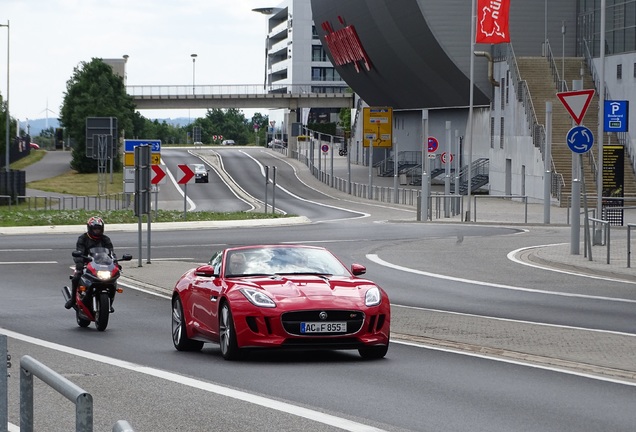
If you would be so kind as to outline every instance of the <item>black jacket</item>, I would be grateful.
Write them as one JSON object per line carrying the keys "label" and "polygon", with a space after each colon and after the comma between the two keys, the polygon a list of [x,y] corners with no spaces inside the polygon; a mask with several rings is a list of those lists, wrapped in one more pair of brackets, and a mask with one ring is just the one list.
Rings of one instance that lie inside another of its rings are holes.
{"label": "black jacket", "polygon": [[[81,251],[84,256],[88,255],[90,249],[96,247],[103,247],[108,249],[114,254],[114,248],[112,242],[108,236],[102,235],[100,240],[96,240],[91,238],[86,232],[78,237],[76,245],[76,250]],[[83,266],[83,262],[82,258],[74,258],[74,262],[76,263],[76,266]]]}

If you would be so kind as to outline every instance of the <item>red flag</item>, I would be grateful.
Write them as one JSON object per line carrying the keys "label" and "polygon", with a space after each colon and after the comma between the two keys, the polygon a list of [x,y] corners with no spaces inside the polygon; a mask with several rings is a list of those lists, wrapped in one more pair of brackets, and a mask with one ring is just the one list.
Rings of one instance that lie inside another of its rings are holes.
{"label": "red flag", "polygon": [[477,20],[475,40],[476,43],[487,43],[494,44],[510,42],[509,27],[509,18],[510,0],[478,0],[477,9]]}

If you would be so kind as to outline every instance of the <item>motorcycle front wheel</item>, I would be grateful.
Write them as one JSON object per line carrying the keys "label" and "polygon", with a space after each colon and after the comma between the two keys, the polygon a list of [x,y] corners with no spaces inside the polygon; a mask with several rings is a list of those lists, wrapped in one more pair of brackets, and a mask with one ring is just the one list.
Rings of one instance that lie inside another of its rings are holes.
{"label": "motorcycle front wheel", "polygon": [[97,304],[97,309],[95,312],[95,322],[97,330],[103,331],[107,328],[109,319],[110,311],[110,301],[109,296],[107,292],[101,292],[98,299]]}

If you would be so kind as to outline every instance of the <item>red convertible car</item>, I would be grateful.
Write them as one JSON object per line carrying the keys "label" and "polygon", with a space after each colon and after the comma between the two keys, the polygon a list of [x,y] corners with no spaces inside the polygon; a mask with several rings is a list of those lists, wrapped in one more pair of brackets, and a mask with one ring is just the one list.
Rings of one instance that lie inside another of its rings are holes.
{"label": "red convertible car", "polygon": [[187,271],[176,283],[172,298],[172,337],[175,348],[180,351],[199,351],[206,342],[218,343],[223,357],[228,360],[239,359],[247,349],[266,348],[342,350],[356,349],[364,359],[384,358],[388,350],[390,331],[390,303],[386,292],[371,281],[357,277],[366,272],[366,267],[353,263],[350,270],[326,248],[297,245],[265,245],[230,248],[216,252],[207,264]]}

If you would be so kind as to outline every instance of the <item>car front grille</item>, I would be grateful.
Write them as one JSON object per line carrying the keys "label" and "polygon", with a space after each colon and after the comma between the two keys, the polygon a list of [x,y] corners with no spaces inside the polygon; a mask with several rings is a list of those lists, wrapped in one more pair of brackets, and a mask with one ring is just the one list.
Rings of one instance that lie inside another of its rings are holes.
{"label": "car front grille", "polygon": [[[364,323],[365,316],[364,312],[351,310],[328,310],[320,309],[316,310],[291,312],[284,313],[281,317],[283,327],[289,334],[300,336],[311,337],[329,335],[329,336],[351,334],[358,332]],[[317,333],[305,334],[300,332],[302,322],[322,322],[326,323],[333,322],[347,322],[347,328],[346,332],[332,333]]]}

